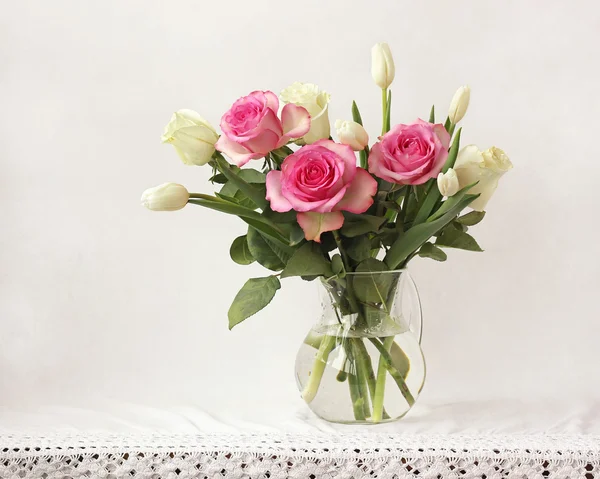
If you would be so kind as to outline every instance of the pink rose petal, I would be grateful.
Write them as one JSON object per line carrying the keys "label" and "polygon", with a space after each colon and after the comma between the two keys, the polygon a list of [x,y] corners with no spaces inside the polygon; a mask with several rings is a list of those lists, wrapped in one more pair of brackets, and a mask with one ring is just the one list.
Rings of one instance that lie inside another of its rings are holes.
{"label": "pink rose petal", "polygon": [[278,212],[286,212],[291,210],[292,206],[288,200],[282,195],[281,188],[281,178],[282,174],[281,171],[273,170],[266,175],[266,198],[270,203],[271,209]]}
{"label": "pink rose petal", "polygon": [[325,232],[337,230],[341,228],[344,222],[344,218],[342,212],[321,213],[309,212],[297,213],[297,220],[304,232],[306,240],[321,243],[320,235]]}
{"label": "pink rose petal", "polygon": [[286,138],[286,143],[288,138],[300,138],[309,132],[310,126],[310,116],[308,112],[305,108],[290,103],[284,106],[282,110],[281,117],[283,128],[283,133]]}
{"label": "pink rose petal", "polygon": [[361,168],[357,168],[355,177],[341,201],[335,206],[335,210],[343,210],[358,214],[363,213],[368,210],[370,206],[374,203],[373,197],[377,192],[377,181],[365,170]]}

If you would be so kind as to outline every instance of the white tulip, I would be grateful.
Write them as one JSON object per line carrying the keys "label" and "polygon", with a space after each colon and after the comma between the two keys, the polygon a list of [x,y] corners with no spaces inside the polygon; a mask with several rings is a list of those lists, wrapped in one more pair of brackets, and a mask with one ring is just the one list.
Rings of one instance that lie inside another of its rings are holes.
{"label": "white tulip", "polygon": [[184,186],[174,183],[164,183],[164,184],[148,189],[142,194],[141,200],[141,204],[147,208],[154,211],[173,211],[181,209],[186,205],[189,199],[189,192]]}
{"label": "white tulip", "polygon": [[219,137],[214,128],[196,112],[192,110],[183,109],[174,113],[163,134],[162,141],[173,145],[183,162],[188,165],[202,166],[209,162],[215,150],[214,145],[217,141]]}
{"label": "white tulip", "polygon": [[454,169],[450,168],[446,173],[439,173],[437,178],[437,182],[438,188],[441,194],[446,197],[450,197],[456,194],[460,189],[459,185],[459,181],[456,173]]}
{"label": "white tulip", "polygon": [[324,91],[321,91],[316,84],[296,82],[281,91],[280,98],[285,103],[291,103],[305,108],[311,116],[311,123],[309,132],[303,137],[303,141],[308,145],[322,139],[330,138],[330,123],[328,113],[328,106],[330,99],[330,95]]}
{"label": "white tulip", "polygon": [[465,115],[469,105],[470,97],[470,86],[461,86],[456,92],[453,97],[449,110],[448,116],[450,120],[453,124],[457,124]]}
{"label": "white tulip", "polygon": [[492,147],[482,152],[474,145],[468,145],[459,151],[454,168],[459,180],[459,184],[461,189],[470,184],[479,182],[467,192],[481,195],[469,205],[473,209],[479,211],[483,211],[497,187],[500,177],[513,167],[512,163],[503,150],[496,147]]}
{"label": "white tulip", "polygon": [[374,82],[382,89],[387,89],[394,80],[395,72],[395,67],[391,51],[387,43],[377,43],[372,48],[372,62],[371,71]]}
{"label": "white tulip", "polygon": [[355,151],[359,151],[364,150],[367,145],[368,147],[369,138],[367,133],[363,126],[356,122],[350,121],[336,120],[335,125],[337,135],[340,143],[350,146]]}

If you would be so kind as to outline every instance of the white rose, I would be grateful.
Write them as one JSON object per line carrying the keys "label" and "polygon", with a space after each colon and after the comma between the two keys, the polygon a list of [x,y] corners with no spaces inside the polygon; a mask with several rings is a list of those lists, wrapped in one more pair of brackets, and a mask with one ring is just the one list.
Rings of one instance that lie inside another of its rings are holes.
{"label": "white rose", "polygon": [[456,194],[460,188],[459,185],[459,181],[456,173],[454,169],[450,168],[446,173],[439,173],[437,178],[437,182],[438,188],[441,194],[446,197],[450,197]]}
{"label": "white rose", "polygon": [[141,200],[141,204],[147,208],[154,211],[173,211],[181,209],[186,205],[189,199],[189,192],[185,187],[179,184],[171,183],[164,183],[164,184],[148,189],[142,194]]}
{"label": "white rose", "polygon": [[213,127],[197,113],[192,110],[183,109],[174,113],[170,121],[166,127],[162,139],[163,142],[172,144],[185,164],[201,166],[209,162],[215,150],[214,145],[218,139],[218,135]]}
{"label": "white rose", "polygon": [[382,89],[387,89],[393,81],[395,76],[395,67],[391,51],[387,43],[377,43],[372,48],[372,60],[371,71],[374,82]]}
{"label": "white rose", "polygon": [[302,138],[306,144],[310,144],[322,139],[330,138],[330,124],[328,114],[328,104],[330,100],[330,94],[320,90],[316,84],[296,82],[281,92],[280,97],[284,103],[291,103],[305,108],[309,113],[311,117],[311,123],[309,132]]}
{"label": "white rose", "polygon": [[340,143],[350,146],[355,151],[359,151],[364,150],[366,146],[368,146],[369,139],[368,134],[362,125],[353,121],[348,121],[336,120],[335,125],[337,135]]}
{"label": "white rose", "polygon": [[474,145],[468,145],[460,150],[454,168],[459,180],[459,184],[461,189],[470,184],[480,182],[467,192],[481,195],[468,206],[478,211],[483,211],[492,195],[496,189],[501,176],[513,167],[512,163],[503,150],[496,147],[492,147],[482,152]]}
{"label": "white rose", "polygon": [[453,124],[457,124],[465,115],[469,105],[470,97],[470,86],[461,86],[456,92],[452,99],[451,104],[449,110],[448,116],[450,120]]}

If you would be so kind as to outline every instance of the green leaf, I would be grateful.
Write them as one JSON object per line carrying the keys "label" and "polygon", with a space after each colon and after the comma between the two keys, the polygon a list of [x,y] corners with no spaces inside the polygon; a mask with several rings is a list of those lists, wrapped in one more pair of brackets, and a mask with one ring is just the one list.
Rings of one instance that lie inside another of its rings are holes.
{"label": "green leaf", "polygon": [[238,176],[245,181],[250,184],[264,184],[266,181],[266,175],[260,171],[249,168],[245,168],[238,171]]}
{"label": "green leaf", "polygon": [[297,223],[297,212],[293,210],[283,213],[273,211],[269,206],[261,213],[267,218],[273,222],[278,224],[283,223]]}
{"label": "green leaf", "polygon": [[437,211],[436,211],[426,220],[429,222],[434,220],[440,217],[455,206],[457,204],[466,196],[467,192],[477,184],[477,182],[471,184],[466,186],[460,190],[454,195],[443,202]]}
{"label": "green leaf", "polygon": [[435,124],[435,107],[433,104],[430,111],[429,119],[429,123]]}
{"label": "green leaf", "polygon": [[350,258],[358,263],[370,257],[371,253],[371,240],[366,236],[359,236],[351,241],[348,247],[346,247],[346,252]]}
{"label": "green leaf", "polygon": [[374,258],[368,258],[360,263],[355,270],[356,273],[364,273],[352,275],[352,285],[354,293],[359,301],[371,303],[385,303],[394,278],[392,274],[389,274],[386,264]]}
{"label": "green leaf", "polygon": [[281,274],[281,278],[293,276],[324,276],[329,277],[333,275],[330,261],[326,259],[317,243],[310,241],[298,248],[287,262],[287,265]]}
{"label": "green leaf", "polygon": [[384,260],[390,269],[395,269],[401,266],[409,257],[414,252],[418,249],[430,238],[443,228],[455,218],[461,210],[470,204],[479,195],[466,195],[460,203],[446,213],[441,217],[431,222],[422,223],[411,228],[400,238],[395,242],[387,253]]}
{"label": "green leaf", "polygon": [[341,229],[341,234],[347,237],[353,237],[372,232],[377,232],[385,220],[385,218],[371,215],[361,214],[355,214],[347,212],[344,212],[345,221]]}
{"label": "green leaf", "polygon": [[342,258],[338,253],[334,254],[331,260],[331,266],[333,274],[340,278],[344,278],[346,276],[346,272],[344,264]]}
{"label": "green leaf", "polygon": [[437,237],[436,244],[438,246],[447,247],[479,252],[483,251],[473,237],[467,233],[461,231],[454,228],[446,228],[438,238]]}
{"label": "green leaf", "polygon": [[[435,181],[430,183],[425,200],[422,203],[413,222],[413,225],[418,225],[426,221],[431,214],[436,204],[441,197],[441,195],[437,187],[437,183]],[[452,145],[446,162],[442,170],[445,173],[448,169],[453,167],[460,147],[460,139],[462,128],[459,129]]]}
{"label": "green leaf", "polygon": [[428,242],[426,242],[420,249],[418,255],[425,258],[430,258],[439,261],[444,261],[448,258],[445,252],[433,244]]}
{"label": "green leaf", "polygon": [[288,239],[282,231],[271,221],[257,212],[233,202],[213,196],[201,194],[195,194],[194,198],[189,199],[188,203],[198,205],[221,212],[238,216],[247,223],[258,229],[269,236],[285,245],[288,244]]}
{"label": "green leaf", "polygon": [[241,219],[250,226],[254,228],[267,237],[281,246],[288,246],[289,242],[285,235],[278,230],[269,225],[257,220],[250,218],[242,217]]}
{"label": "green leaf", "polygon": [[392,364],[398,371],[403,378],[406,379],[410,370],[410,360],[406,354],[400,346],[394,341],[391,347],[389,352],[392,362]]}
{"label": "green leaf", "polygon": [[456,161],[460,146],[460,140],[461,136],[462,128],[459,128],[450,149],[448,157],[446,161],[442,170],[443,173],[447,173],[448,169],[453,168]]}
{"label": "green leaf", "polygon": [[[224,174],[230,182],[243,192],[245,196],[252,200],[259,208],[263,209],[267,207],[268,203],[263,192],[242,178],[241,175],[242,170],[237,173],[232,170],[229,164],[221,155],[217,155],[215,160],[218,167],[222,174]],[[251,172],[249,175],[253,175]]]}
{"label": "green leaf", "polygon": [[456,219],[458,223],[468,226],[473,226],[477,224],[483,220],[485,216],[486,212],[484,211],[472,211],[464,215]]}
{"label": "green leaf", "polygon": [[230,331],[235,326],[264,308],[271,302],[276,292],[281,286],[279,279],[275,275],[261,278],[253,278],[248,280],[237,294],[228,312],[229,326]]}
{"label": "green leaf", "polygon": [[444,124],[444,128],[448,131],[450,131],[450,128],[452,124],[448,116]]}
{"label": "green leaf", "polygon": [[238,237],[234,240],[230,248],[230,255],[233,261],[241,265],[247,265],[253,263],[255,260],[250,251],[248,247],[247,239],[246,235]]}
{"label": "green leaf", "polygon": [[[231,182],[227,182],[221,189],[219,193],[214,193],[218,197],[240,205],[250,209],[256,210],[258,206],[254,201],[249,198]],[[266,188],[264,184],[261,184],[257,186],[258,191],[259,189],[266,197]]]}
{"label": "green leaf", "polygon": [[247,239],[248,247],[251,254],[256,260],[260,264],[265,267],[274,271],[279,271],[283,269],[294,252],[293,248],[279,244],[271,240],[253,227],[248,227]]}
{"label": "green leaf", "polygon": [[223,174],[219,173],[210,178],[209,180],[211,183],[224,184],[227,182],[227,179]]}
{"label": "green leaf", "polygon": [[361,125],[363,125],[363,123],[362,118],[357,105],[355,101],[353,101],[352,104],[352,117],[355,122]]}

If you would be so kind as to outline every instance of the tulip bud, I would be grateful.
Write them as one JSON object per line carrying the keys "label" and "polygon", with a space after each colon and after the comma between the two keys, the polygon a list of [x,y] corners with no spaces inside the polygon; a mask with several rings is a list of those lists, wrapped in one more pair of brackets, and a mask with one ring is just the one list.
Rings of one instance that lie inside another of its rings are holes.
{"label": "tulip bud", "polygon": [[189,199],[189,193],[185,187],[179,184],[171,183],[164,183],[164,184],[148,189],[142,194],[141,201],[142,205],[151,210],[156,211],[173,211],[181,209],[186,205]]}
{"label": "tulip bud", "polygon": [[166,127],[162,139],[163,143],[171,143],[175,148],[177,153],[185,164],[201,166],[204,165],[210,161],[215,150],[214,145],[218,139],[218,135],[213,127],[197,113],[191,110],[183,109],[174,113],[169,123]]}
{"label": "tulip bud", "polygon": [[461,86],[456,92],[453,97],[449,110],[448,116],[450,120],[453,124],[457,124],[465,115],[469,105],[470,97],[470,86]]}
{"label": "tulip bud", "polygon": [[439,173],[437,178],[437,182],[438,188],[441,194],[446,197],[450,197],[454,195],[458,192],[459,188],[459,181],[456,173],[454,169],[449,168],[446,173]]}
{"label": "tulip bud", "polygon": [[363,126],[356,122],[352,121],[348,121],[336,120],[335,125],[337,135],[339,139],[340,143],[350,146],[355,151],[362,151],[367,145],[368,147],[369,138],[367,133]]}
{"label": "tulip bud", "polygon": [[393,59],[388,43],[378,43],[372,47],[372,64],[371,71],[374,82],[382,89],[387,89],[394,80],[395,72],[395,68]]}

